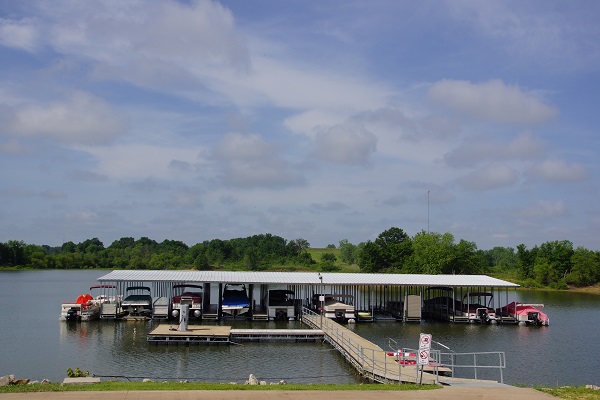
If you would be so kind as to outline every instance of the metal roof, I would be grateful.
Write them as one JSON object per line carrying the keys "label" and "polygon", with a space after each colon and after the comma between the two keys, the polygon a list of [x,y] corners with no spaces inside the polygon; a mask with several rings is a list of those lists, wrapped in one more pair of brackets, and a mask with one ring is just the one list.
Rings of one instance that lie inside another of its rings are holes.
{"label": "metal roof", "polygon": [[483,275],[441,275],[407,274],[338,273],[324,272],[264,272],[230,271],[135,270],[115,270],[99,278],[98,281],[105,282],[116,282],[123,281],[190,283],[198,282],[209,283],[285,284],[297,284],[356,285],[424,286],[471,287],[516,287],[520,285]]}

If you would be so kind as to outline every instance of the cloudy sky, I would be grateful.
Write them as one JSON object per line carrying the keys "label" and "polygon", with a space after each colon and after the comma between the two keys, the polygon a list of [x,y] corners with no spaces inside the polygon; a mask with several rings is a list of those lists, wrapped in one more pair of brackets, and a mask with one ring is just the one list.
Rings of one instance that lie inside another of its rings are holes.
{"label": "cloudy sky", "polygon": [[8,1],[0,2],[0,240],[55,245],[98,237],[106,246],[122,237],[180,240],[190,245],[215,238],[226,239],[268,233],[290,239],[303,238],[316,248],[347,239],[354,244],[371,239],[392,226],[401,228],[411,236],[428,229],[475,242],[480,249],[567,240],[593,250],[600,250],[600,158],[600,112],[600,3],[594,0],[562,1],[306,1]]}

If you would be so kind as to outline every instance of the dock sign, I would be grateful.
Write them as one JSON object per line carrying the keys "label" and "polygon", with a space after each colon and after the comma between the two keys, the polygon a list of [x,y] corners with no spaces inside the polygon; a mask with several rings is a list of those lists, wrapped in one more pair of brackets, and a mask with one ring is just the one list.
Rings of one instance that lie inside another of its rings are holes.
{"label": "dock sign", "polygon": [[425,334],[421,333],[419,341],[419,349],[418,356],[417,365],[429,365],[429,358],[431,346],[432,336],[431,334]]}

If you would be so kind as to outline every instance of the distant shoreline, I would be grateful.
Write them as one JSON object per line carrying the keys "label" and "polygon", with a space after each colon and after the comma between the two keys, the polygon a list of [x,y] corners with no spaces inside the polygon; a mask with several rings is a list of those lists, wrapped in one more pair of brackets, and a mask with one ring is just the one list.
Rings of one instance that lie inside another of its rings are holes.
{"label": "distant shoreline", "polygon": [[[557,289],[545,287],[537,288],[520,287],[516,290],[539,290],[557,292],[573,292],[593,294],[596,295],[600,295],[600,284],[595,284],[595,285],[584,287],[570,287],[567,289]],[[76,269],[41,269],[29,268],[7,267],[0,267],[0,272],[23,271],[92,271],[111,271],[116,269],[112,268]],[[263,272],[269,272],[268,270]],[[487,276],[493,276],[492,274]]]}

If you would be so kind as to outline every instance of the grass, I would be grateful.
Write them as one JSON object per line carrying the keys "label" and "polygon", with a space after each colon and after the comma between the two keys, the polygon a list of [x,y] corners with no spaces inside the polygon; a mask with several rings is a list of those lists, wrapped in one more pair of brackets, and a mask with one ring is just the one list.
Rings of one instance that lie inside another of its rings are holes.
{"label": "grass", "polygon": [[[156,391],[161,390],[170,391],[193,390],[211,391],[218,390],[291,391],[305,391],[309,390],[328,391],[376,391],[380,390],[387,391],[430,390],[440,389],[442,386],[409,384],[395,385],[369,384],[298,384],[276,385],[249,385],[216,383],[178,382],[139,382],[105,381],[97,384],[81,385],[70,385],[64,386],[58,383],[27,385],[10,385],[0,387],[0,393],[62,392],[95,391],[140,391],[149,390]],[[588,389],[584,386],[576,387],[534,387],[534,389],[562,399],[571,399],[596,400],[600,399],[600,390]]]}
{"label": "grass", "polygon": [[120,391],[167,390],[171,391],[186,390],[259,390],[263,391],[284,390],[288,391],[309,390],[332,391],[360,391],[383,390],[391,391],[414,390],[432,390],[440,387],[433,385],[421,385],[411,384],[393,385],[371,384],[297,384],[275,385],[249,385],[212,383],[152,382],[134,382],[107,381],[99,383],[84,385],[70,385],[64,386],[58,383],[27,385],[11,385],[0,387],[0,393],[58,392],[77,391]]}
{"label": "grass", "polygon": [[315,266],[318,270],[318,264],[320,263],[322,255],[326,253],[331,253],[337,257],[337,261],[333,265],[337,267],[340,269],[335,272],[352,273],[356,273],[360,272],[360,267],[356,264],[348,264],[341,261],[340,258],[339,249],[335,248],[308,248],[307,251],[316,262],[317,262],[317,266]]}
{"label": "grass", "polygon": [[534,389],[550,394],[556,397],[564,399],[591,400],[600,399],[600,390],[588,389],[584,386],[574,387],[553,387],[555,388],[535,387],[534,385]]}

